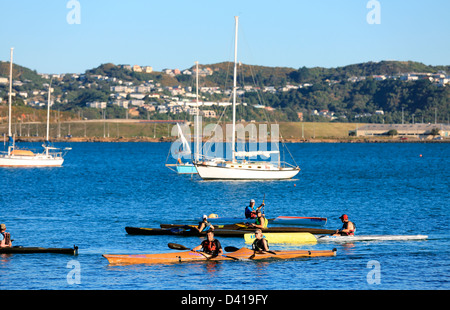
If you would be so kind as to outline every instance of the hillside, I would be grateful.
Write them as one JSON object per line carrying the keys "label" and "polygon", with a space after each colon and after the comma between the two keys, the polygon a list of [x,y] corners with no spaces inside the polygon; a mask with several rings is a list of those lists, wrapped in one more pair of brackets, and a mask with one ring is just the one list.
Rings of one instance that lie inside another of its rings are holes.
{"label": "hillside", "polygon": [[[383,61],[357,64],[334,68],[295,68],[239,65],[238,85],[240,101],[247,103],[246,109],[240,108],[240,117],[249,120],[264,120],[268,115],[280,121],[313,121],[366,122],[413,122],[414,117],[425,122],[434,122],[435,116],[441,121],[448,121],[450,96],[449,76],[450,66],[431,66],[411,61]],[[74,114],[70,118],[100,119],[104,115],[98,104],[105,102],[106,118],[126,118],[131,107],[137,111],[128,117],[155,119],[189,118],[188,105],[175,109],[167,105],[171,102],[192,101],[195,96],[194,66],[181,70],[164,70],[160,72],[138,72],[126,66],[106,63],[80,74],[65,74],[54,76],[52,82],[54,104],[52,108]],[[19,65],[14,65],[14,105],[41,108],[46,105],[49,77]],[[230,101],[229,93],[232,83],[233,62],[224,62],[215,64],[200,64],[201,101],[217,102]],[[5,105],[7,98],[7,79],[9,72],[9,62],[0,62],[0,77],[4,78],[0,86],[0,97]],[[224,109],[214,104],[211,108],[218,116]],[[156,110],[157,106],[167,106],[166,111]],[[261,105],[275,110],[257,109]],[[95,103],[94,108],[88,107],[88,103]],[[116,91],[118,85],[123,91]],[[226,116],[230,117],[228,110]]]}

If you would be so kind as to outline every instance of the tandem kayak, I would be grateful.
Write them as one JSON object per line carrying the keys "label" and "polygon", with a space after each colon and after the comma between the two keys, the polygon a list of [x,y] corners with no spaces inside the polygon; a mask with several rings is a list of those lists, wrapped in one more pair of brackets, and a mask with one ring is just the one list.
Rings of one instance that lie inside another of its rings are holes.
{"label": "tandem kayak", "polygon": [[[270,244],[277,243],[317,243],[316,237],[310,233],[296,232],[290,233],[263,233],[263,238],[267,239]],[[244,233],[244,239],[246,243],[253,243],[256,237],[254,233]]]}
{"label": "tandem kayak", "polygon": [[220,256],[212,257],[207,254],[192,251],[176,252],[153,254],[138,254],[126,255],[106,254],[102,255],[107,259],[110,264],[155,264],[176,263],[202,261],[221,261],[244,260],[280,259],[288,259],[304,257],[336,256],[336,250],[309,251],[307,250],[279,251],[273,251],[265,253],[255,253],[254,251],[247,248],[242,248],[237,251]]}
{"label": "tandem kayak", "polygon": [[64,254],[77,255],[78,253],[78,248],[79,247],[75,246],[72,248],[52,248],[34,247],[30,247],[15,246],[11,247],[6,247],[0,248],[0,254],[26,254],[45,253]]}
{"label": "tandem kayak", "polygon": [[[160,224],[161,228],[124,227],[127,233],[133,235],[170,235],[193,236],[205,236],[205,232],[200,233],[196,230],[194,225],[192,225]],[[256,228],[247,227],[246,225],[236,224],[230,225],[222,225],[214,226],[214,233],[216,236],[233,237],[243,237],[247,233],[253,233]],[[271,227],[264,229],[262,229],[263,233],[270,232],[283,232],[287,233],[298,232],[305,232],[313,234],[331,234],[335,232],[335,230],[331,230],[303,227]]]}
{"label": "tandem kayak", "polygon": [[339,242],[346,243],[358,241],[398,241],[419,240],[424,240],[429,237],[425,235],[366,235],[344,236],[334,236],[326,235],[324,236],[317,236],[317,240],[320,242]]}
{"label": "tandem kayak", "polygon": [[[288,216],[279,216],[275,218],[268,218],[269,223],[273,223],[279,225],[295,225],[316,226],[323,226],[327,223],[327,218],[315,217],[310,217]],[[251,219],[235,217],[208,217],[207,221],[214,225],[217,224],[233,224],[245,222],[253,223],[256,219]],[[202,221],[201,217],[196,219],[196,221]]]}

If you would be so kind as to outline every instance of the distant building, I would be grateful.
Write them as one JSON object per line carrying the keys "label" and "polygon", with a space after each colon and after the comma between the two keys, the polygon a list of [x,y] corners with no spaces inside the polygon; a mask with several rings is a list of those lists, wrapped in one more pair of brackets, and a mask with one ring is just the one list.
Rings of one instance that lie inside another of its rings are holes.
{"label": "distant building", "polygon": [[153,72],[153,68],[150,66],[143,66],[142,69],[143,72],[148,73],[149,73]]}
{"label": "distant building", "polygon": [[356,129],[356,136],[372,136],[387,135],[390,130],[396,130],[399,136],[421,136],[422,138],[426,138],[430,136],[433,129],[438,128],[441,136],[446,137],[450,137],[450,125],[440,124],[433,124],[427,123],[429,124],[370,124],[364,125]]}
{"label": "distant building", "polygon": [[142,72],[142,68],[138,65],[134,65],[132,68],[133,71],[136,72]]}
{"label": "distant building", "polygon": [[207,118],[216,118],[217,116],[216,117],[216,112],[212,110],[203,110],[202,112],[201,110],[201,115]]}
{"label": "distant building", "polygon": [[86,103],[87,106],[93,108],[105,109],[107,105],[107,102],[103,102],[93,101],[95,102],[90,102]]}
{"label": "distant building", "polygon": [[131,71],[132,69],[131,65],[120,65],[117,67]]}

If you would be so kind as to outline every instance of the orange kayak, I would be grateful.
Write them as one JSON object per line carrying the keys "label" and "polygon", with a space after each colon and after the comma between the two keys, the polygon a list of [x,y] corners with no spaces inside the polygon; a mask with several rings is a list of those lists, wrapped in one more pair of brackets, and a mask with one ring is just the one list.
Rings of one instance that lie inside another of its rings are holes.
{"label": "orange kayak", "polygon": [[330,250],[312,251],[304,250],[282,251],[270,251],[273,253],[255,253],[254,251],[247,248],[242,248],[237,251],[220,256],[212,257],[210,255],[199,252],[188,251],[153,254],[138,254],[126,255],[106,254],[102,255],[107,259],[110,264],[159,264],[184,262],[201,261],[219,261],[242,260],[280,259],[287,259],[303,257],[336,256],[336,249]]}

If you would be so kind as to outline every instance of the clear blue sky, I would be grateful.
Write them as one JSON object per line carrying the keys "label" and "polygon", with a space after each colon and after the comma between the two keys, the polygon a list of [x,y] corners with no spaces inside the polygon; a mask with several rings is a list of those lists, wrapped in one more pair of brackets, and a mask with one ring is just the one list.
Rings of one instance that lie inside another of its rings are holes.
{"label": "clear blue sky", "polygon": [[225,1],[207,0],[174,0],[168,1],[138,0],[78,0],[81,6],[81,24],[69,24],[66,17],[72,9],[65,8],[69,0],[0,0],[0,60],[8,61],[10,47],[15,47],[14,62],[42,73],[80,73],[104,63],[148,65],[159,71],[165,68],[189,68],[198,60],[202,65],[233,60],[234,15],[240,16],[239,61],[249,64],[298,68],[304,66],[336,67],[369,61],[392,60],[410,60],[422,62],[429,65],[450,65],[450,0],[378,0],[381,6],[381,24],[370,24],[366,21],[370,10],[366,6],[369,0],[229,0]]}

